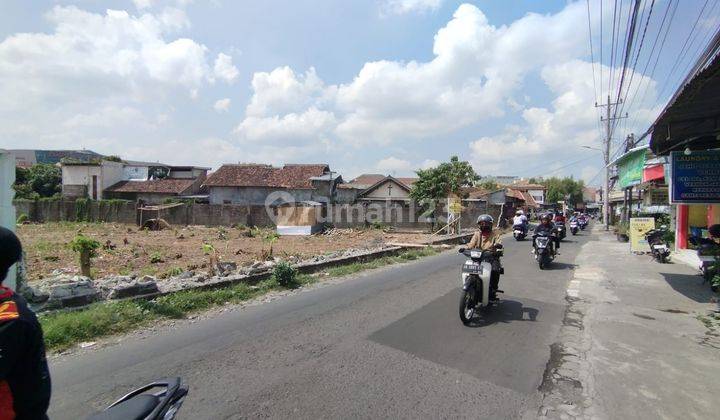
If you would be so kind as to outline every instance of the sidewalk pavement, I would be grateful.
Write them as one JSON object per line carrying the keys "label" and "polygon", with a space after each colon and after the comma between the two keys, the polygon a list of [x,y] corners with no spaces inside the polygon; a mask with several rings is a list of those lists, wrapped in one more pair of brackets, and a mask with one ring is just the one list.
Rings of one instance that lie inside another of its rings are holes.
{"label": "sidewalk pavement", "polygon": [[543,405],[538,414],[539,418],[646,419],[703,419],[718,418],[717,398],[720,393],[720,322],[713,317],[718,309],[717,297],[694,270],[684,264],[661,264],[654,262],[649,255],[631,255],[628,243],[620,243],[612,236],[599,229],[593,231],[594,239],[584,245],[576,260],[575,276],[568,286],[567,299],[569,304],[558,341],[553,347],[541,390],[543,394]]}

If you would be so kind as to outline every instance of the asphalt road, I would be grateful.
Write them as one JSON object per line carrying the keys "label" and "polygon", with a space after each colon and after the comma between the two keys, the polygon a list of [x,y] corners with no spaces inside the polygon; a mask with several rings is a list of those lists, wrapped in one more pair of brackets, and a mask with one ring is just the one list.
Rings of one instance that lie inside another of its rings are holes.
{"label": "asphalt road", "polygon": [[191,324],[161,328],[151,334],[129,336],[119,344],[51,361],[53,396],[50,415],[54,419],[79,419],[130,390],[160,377],[181,376],[191,389],[179,418],[195,419],[279,417],[320,418],[428,418],[468,417],[503,418],[533,417],[540,402],[539,386],[565,310],[565,293],[579,247],[592,238],[589,230],[562,243],[561,254],[548,270],[540,271],[529,253],[530,241],[516,242],[510,237],[505,239],[505,273],[499,286],[506,291],[503,301],[481,318],[475,327],[464,327],[458,318],[459,273],[464,257],[452,251],[406,264],[370,271],[336,284],[308,290],[259,305],[231,310]]}

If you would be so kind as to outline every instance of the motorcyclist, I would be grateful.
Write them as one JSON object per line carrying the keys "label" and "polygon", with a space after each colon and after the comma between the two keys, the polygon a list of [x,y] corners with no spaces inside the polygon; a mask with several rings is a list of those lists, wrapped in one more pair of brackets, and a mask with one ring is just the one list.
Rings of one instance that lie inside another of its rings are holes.
{"label": "motorcyclist", "polygon": [[47,419],[46,413],[49,405],[51,388],[49,372],[45,352],[42,329],[35,315],[28,307],[24,298],[16,294],[10,289],[1,285],[5,279],[11,266],[21,260],[22,254],[21,243],[15,234],[6,228],[0,227],[0,419]]}
{"label": "motorcyclist", "polygon": [[523,210],[518,209],[520,210],[517,210],[513,219],[513,227],[520,226],[521,226],[523,232],[527,232],[528,219],[527,218],[524,214]]}
{"label": "motorcyclist", "polygon": [[557,210],[555,212],[554,222],[560,222],[565,223],[566,221],[566,219],[564,215],[561,211]]}
{"label": "motorcyclist", "polygon": [[[470,249],[479,249],[485,251],[495,251],[502,248],[501,238],[499,233],[493,231],[493,217],[487,214],[479,215],[477,220],[478,230],[473,236],[467,246]],[[489,300],[497,300],[497,292],[499,283],[499,279],[502,269],[499,258],[492,260],[492,269],[490,279],[490,293]]]}
{"label": "motorcyclist", "polygon": [[[552,237],[555,244],[555,249],[557,254],[559,255],[560,241],[557,235],[557,229],[552,222],[552,216],[549,214],[544,214],[540,216],[540,223],[536,227],[534,233],[534,237],[542,234],[546,234],[551,237]],[[535,247],[535,243],[533,240],[532,246]]]}

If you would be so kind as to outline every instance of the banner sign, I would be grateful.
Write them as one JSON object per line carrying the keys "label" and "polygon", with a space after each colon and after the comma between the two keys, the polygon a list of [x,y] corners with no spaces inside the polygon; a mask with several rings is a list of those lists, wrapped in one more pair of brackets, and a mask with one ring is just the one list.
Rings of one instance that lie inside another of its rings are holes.
{"label": "banner sign", "polygon": [[720,203],[720,151],[714,150],[710,151],[694,151],[687,156],[682,152],[671,152],[670,179],[670,199],[672,204],[707,204]]}
{"label": "banner sign", "polygon": [[629,154],[617,163],[617,168],[619,181],[619,185],[621,189],[640,184],[642,181],[644,167],[645,163],[646,149],[642,149]]}
{"label": "banner sign", "polygon": [[649,245],[645,238],[645,233],[655,228],[655,219],[651,217],[641,217],[637,218],[630,218],[629,233],[631,245],[631,252],[649,252]]}

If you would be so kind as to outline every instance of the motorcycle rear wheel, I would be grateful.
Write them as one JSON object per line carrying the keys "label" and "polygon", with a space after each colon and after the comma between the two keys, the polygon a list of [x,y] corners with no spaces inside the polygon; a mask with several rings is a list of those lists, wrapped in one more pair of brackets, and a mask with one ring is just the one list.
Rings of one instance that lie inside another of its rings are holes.
{"label": "motorcycle rear wheel", "polygon": [[474,288],[470,288],[467,290],[463,290],[461,294],[459,306],[459,313],[461,321],[464,325],[468,325],[475,314],[475,300],[474,298],[475,292]]}

